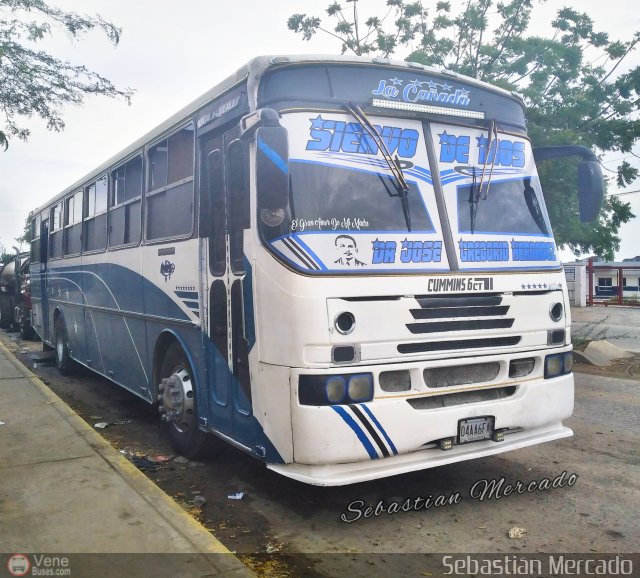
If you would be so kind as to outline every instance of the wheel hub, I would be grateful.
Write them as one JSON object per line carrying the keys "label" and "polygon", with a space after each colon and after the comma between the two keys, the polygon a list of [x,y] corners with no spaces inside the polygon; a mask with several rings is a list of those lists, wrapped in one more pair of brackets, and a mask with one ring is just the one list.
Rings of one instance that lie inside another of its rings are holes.
{"label": "wheel hub", "polygon": [[164,378],[159,386],[158,400],[161,417],[166,422],[175,424],[176,427],[181,430],[186,429],[191,426],[194,419],[194,413],[193,392],[190,374],[184,369],[177,371],[167,378]]}

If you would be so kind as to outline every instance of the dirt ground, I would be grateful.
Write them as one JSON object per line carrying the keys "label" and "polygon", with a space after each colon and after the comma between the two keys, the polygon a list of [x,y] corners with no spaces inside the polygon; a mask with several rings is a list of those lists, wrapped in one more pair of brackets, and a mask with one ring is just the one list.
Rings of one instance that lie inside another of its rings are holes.
{"label": "dirt ground", "polygon": [[627,379],[640,379],[640,354],[633,354],[631,357],[615,360],[609,365],[605,367],[599,367],[585,362],[574,360],[574,371],[582,373]]}
{"label": "dirt ground", "polygon": [[[341,488],[318,488],[300,484],[267,470],[262,464],[225,443],[212,439],[212,457],[199,462],[183,460],[174,454],[154,407],[81,367],[73,376],[61,377],[52,363],[33,364],[32,355],[42,351],[40,342],[20,340],[17,335],[0,332],[0,339],[91,426],[104,421],[110,424],[99,432],[126,455],[160,487],[214,533],[216,537],[261,576],[276,577],[381,576],[391,565],[397,575],[428,576],[429,552],[634,552],[640,539],[637,515],[640,505],[637,489],[640,484],[640,436],[638,430],[640,379],[640,354],[604,369],[576,363],[576,410],[568,425],[575,431],[575,437],[487,458]],[[499,478],[528,481],[557,476],[565,471],[579,476],[575,487],[478,503],[466,497],[462,503],[450,507],[380,517],[346,525],[339,517],[355,499],[374,505],[381,499],[387,504],[408,497],[465,493],[476,480]],[[529,533],[521,539],[511,539],[507,534],[512,527],[524,527]]]}

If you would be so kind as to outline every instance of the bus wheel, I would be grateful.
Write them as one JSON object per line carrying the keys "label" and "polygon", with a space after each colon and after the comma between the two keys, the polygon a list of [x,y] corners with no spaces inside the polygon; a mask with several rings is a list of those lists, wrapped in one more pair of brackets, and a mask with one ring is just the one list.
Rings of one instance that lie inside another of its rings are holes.
{"label": "bus wheel", "polygon": [[12,323],[11,304],[8,296],[1,295],[0,298],[0,327],[4,329],[8,329]]}
{"label": "bus wheel", "polygon": [[172,444],[175,450],[189,459],[206,456],[209,436],[199,429],[196,397],[194,389],[193,373],[181,346],[174,342],[167,351],[161,365],[160,372],[161,383],[158,388],[158,394],[159,410],[162,420],[167,423]]}
{"label": "bus wheel", "polygon": [[55,342],[55,355],[56,365],[62,375],[68,375],[71,371],[73,363],[69,355],[68,337],[65,323],[63,318],[60,316],[56,321],[54,330]]}
{"label": "bus wheel", "polygon": [[20,326],[20,335],[23,340],[31,340],[35,337],[35,332],[29,321],[24,321]]}

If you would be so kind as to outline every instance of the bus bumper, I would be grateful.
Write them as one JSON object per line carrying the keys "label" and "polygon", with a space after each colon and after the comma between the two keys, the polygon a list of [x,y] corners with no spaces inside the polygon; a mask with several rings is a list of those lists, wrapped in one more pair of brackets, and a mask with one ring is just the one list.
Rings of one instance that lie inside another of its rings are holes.
{"label": "bus bumper", "polygon": [[[342,485],[405,473],[496,454],[570,436],[574,433],[561,422],[573,414],[574,386],[573,373],[548,379],[541,376],[517,386],[513,394],[506,398],[427,409],[418,409],[413,401],[416,397],[400,396],[347,406],[306,406],[295,404],[292,413],[294,448],[292,463],[268,465],[274,471],[297,480],[316,485]],[[503,441],[485,440],[456,444],[460,421],[487,416],[492,419],[495,429],[504,433]],[[439,442],[446,439],[453,440],[453,448],[444,451]]]}
{"label": "bus bumper", "polygon": [[432,468],[462,461],[489,456],[545,442],[572,436],[573,430],[560,423],[514,433],[507,436],[503,442],[494,442],[489,440],[458,446],[449,451],[443,451],[437,448],[427,449],[377,460],[338,464],[309,465],[294,463],[282,465],[268,465],[267,467],[280,474],[304,483],[321,486],[340,486]]}

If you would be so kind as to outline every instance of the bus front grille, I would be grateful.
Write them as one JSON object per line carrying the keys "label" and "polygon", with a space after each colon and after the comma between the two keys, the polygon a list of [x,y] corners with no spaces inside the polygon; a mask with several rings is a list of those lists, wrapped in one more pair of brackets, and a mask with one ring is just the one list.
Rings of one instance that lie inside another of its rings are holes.
{"label": "bus front grille", "polygon": [[522,338],[518,336],[511,337],[483,338],[457,340],[410,343],[399,344],[397,347],[398,352],[404,354],[452,350],[513,346],[518,344]]}

